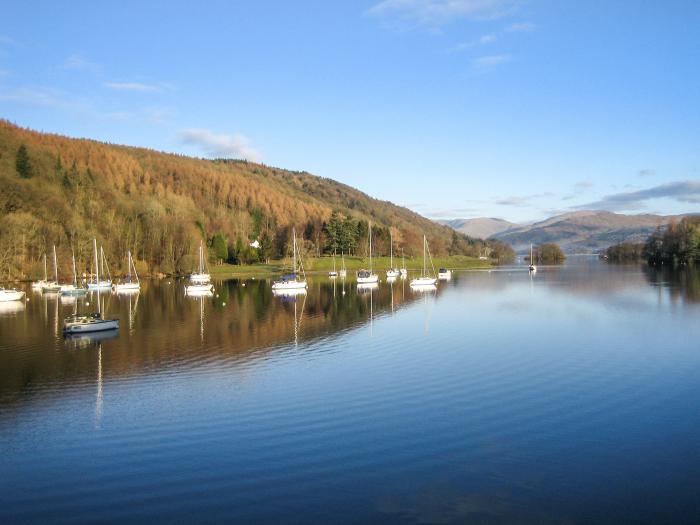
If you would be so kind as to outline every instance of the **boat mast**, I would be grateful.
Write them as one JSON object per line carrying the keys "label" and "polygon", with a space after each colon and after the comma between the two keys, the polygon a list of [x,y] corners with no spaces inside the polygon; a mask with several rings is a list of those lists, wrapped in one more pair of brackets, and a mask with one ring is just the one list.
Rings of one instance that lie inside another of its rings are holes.
{"label": "boat mast", "polygon": [[297,277],[296,273],[297,271],[296,254],[297,248],[295,232],[295,228],[293,228],[293,273],[295,277],[295,281]]}
{"label": "boat mast", "polygon": [[58,283],[58,277],[57,262],[56,249],[54,244],[53,247],[53,258],[55,274],[56,283]]}
{"label": "boat mast", "polygon": [[93,241],[94,255],[95,268],[96,276],[95,274],[96,279],[95,284],[99,286],[99,269],[98,258],[96,240],[94,237]]}
{"label": "boat mast", "polygon": [[131,270],[132,263],[131,258],[131,253],[132,252],[128,251],[128,275],[129,281],[130,283],[132,279]]}
{"label": "boat mast", "polygon": [[140,280],[137,272],[135,266],[135,262],[134,264],[133,258],[130,257],[131,263],[135,277],[136,277],[137,283],[140,283]]}
{"label": "boat mast", "polygon": [[394,268],[393,261],[393,235],[390,228],[390,267],[393,271]]}
{"label": "boat mast", "polygon": [[369,222],[369,250],[370,274],[372,274],[372,231],[371,222]]}
{"label": "boat mast", "polygon": [[423,251],[424,253],[423,258],[424,262],[423,267],[423,276],[427,275],[426,260],[426,246],[427,242],[425,234],[424,236]]}
{"label": "boat mast", "polygon": [[46,282],[48,281],[47,270],[47,258],[45,253],[44,256],[44,281]]}
{"label": "boat mast", "polygon": [[72,251],[72,258],[73,268],[74,280],[74,284],[77,288],[77,278],[76,265],[75,260],[74,251]]}

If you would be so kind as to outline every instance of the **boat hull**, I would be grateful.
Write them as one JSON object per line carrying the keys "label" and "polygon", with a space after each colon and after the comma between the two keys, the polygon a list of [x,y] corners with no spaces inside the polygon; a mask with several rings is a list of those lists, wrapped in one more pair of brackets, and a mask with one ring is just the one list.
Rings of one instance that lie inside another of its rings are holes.
{"label": "boat hull", "polygon": [[109,289],[113,286],[111,281],[102,281],[95,283],[96,282],[88,283],[88,289],[92,290],[103,289]]}
{"label": "boat hull", "polygon": [[429,277],[422,277],[420,278],[412,279],[410,283],[412,287],[435,286],[437,281],[437,279]]}
{"label": "boat hull", "polygon": [[283,290],[289,290],[306,289],[308,285],[306,281],[295,281],[297,280],[291,281],[278,281],[274,282],[272,286],[272,290],[282,291]]}
{"label": "boat hull", "polygon": [[195,283],[205,284],[210,282],[211,278],[210,274],[200,273],[196,274],[191,274],[189,277],[190,282]]}
{"label": "boat hull", "polygon": [[0,302],[21,301],[25,295],[25,291],[15,290],[0,290]]}
{"label": "boat hull", "polygon": [[185,286],[185,295],[202,295],[211,294],[213,291],[213,285],[209,284],[196,284],[190,285]]}
{"label": "boat hull", "polygon": [[63,330],[65,334],[72,334],[91,333],[112,330],[117,330],[119,327],[119,320],[113,319],[107,320],[95,320],[88,322],[65,322]]}
{"label": "boat hull", "polygon": [[362,277],[358,276],[357,279],[357,283],[360,284],[375,284],[379,282],[379,278],[378,275],[373,274],[367,277]]}
{"label": "boat hull", "polygon": [[389,278],[395,278],[399,276],[400,275],[400,271],[395,269],[389,269],[391,270],[387,270],[386,275]]}
{"label": "boat hull", "polygon": [[119,284],[115,284],[112,286],[112,290],[117,293],[131,293],[136,292],[140,290],[140,283],[121,283]]}

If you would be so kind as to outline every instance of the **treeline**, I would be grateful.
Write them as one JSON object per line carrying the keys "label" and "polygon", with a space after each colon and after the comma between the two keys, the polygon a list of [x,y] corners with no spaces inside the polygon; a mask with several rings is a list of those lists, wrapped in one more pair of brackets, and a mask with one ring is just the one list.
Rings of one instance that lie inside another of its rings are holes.
{"label": "treeline", "polygon": [[[453,254],[486,256],[505,261],[513,256],[512,250],[502,243],[468,238],[402,207],[372,198],[357,190],[328,179],[242,161],[230,160],[206,160],[35,132],[0,120],[0,278],[25,278],[40,275],[42,255],[57,245],[61,270],[68,276],[71,253],[75,253],[80,268],[89,264],[93,236],[104,247],[116,271],[124,268],[127,249],[137,258],[137,267],[142,273],[170,273],[189,272],[195,264],[195,253],[200,241],[205,239],[211,261],[244,264],[284,257],[288,255],[293,227],[307,254],[320,255],[340,251],[360,255],[366,254],[368,223],[372,223],[375,254],[389,254],[389,238],[393,235],[395,255],[403,250],[407,257],[421,254],[422,234],[427,235],[434,256]],[[249,246],[257,240],[258,248]]]}
{"label": "treeline", "polygon": [[606,249],[604,256],[607,260],[614,262],[620,262],[635,261],[643,259],[645,255],[645,243],[621,243],[616,245],[611,246]]}
{"label": "treeline", "polygon": [[[544,243],[533,248],[532,260],[533,260],[535,264],[560,264],[565,261],[566,257],[562,249],[555,243]],[[525,258],[526,261],[530,261],[529,253]]]}
{"label": "treeline", "polygon": [[673,222],[664,228],[660,228],[649,237],[644,246],[644,256],[648,262],[654,264],[661,263],[684,264],[700,262],[700,216],[684,217],[680,222]]}

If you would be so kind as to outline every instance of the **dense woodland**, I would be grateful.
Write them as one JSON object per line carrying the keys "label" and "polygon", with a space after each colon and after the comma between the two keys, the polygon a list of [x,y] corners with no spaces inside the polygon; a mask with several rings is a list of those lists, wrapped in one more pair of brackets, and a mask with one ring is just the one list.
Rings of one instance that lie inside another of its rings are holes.
{"label": "dense woodland", "polygon": [[684,217],[680,222],[673,222],[664,228],[659,229],[649,237],[644,247],[644,255],[649,263],[678,263],[683,264],[700,262],[700,216]]}
{"label": "dense woodland", "polygon": [[645,243],[620,243],[607,248],[604,255],[607,260],[614,262],[637,261],[643,258],[645,253]]}
{"label": "dense woodland", "polygon": [[[42,257],[56,244],[62,277],[70,274],[70,255],[74,252],[81,272],[89,267],[93,236],[104,247],[114,271],[124,270],[126,250],[132,250],[141,273],[186,273],[194,267],[197,245],[204,240],[211,263],[224,262],[243,264],[287,257],[294,227],[307,255],[323,255],[335,251],[361,255],[366,254],[368,226],[372,221],[374,254],[387,255],[393,234],[395,255],[403,250],[408,257],[421,254],[422,235],[426,234],[433,254],[486,256],[505,261],[514,257],[511,248],[501,242],[472,239],[389,202],[377,200],[333,180],[237,160],[207,160],[36,132],[0,120],[0,278],[23,278],[39,276]],[[256,239],[261,246],[256,249],[248,245]]]}
{"label": "dense woodland", "polygon": [[[536,264],[560,264],[565,261],[566,257],[562,249],[555,243],[545,243],[534,247],[533,251],[532,258]],[[524,258],[529,261],[530,259],[529,255]]]}

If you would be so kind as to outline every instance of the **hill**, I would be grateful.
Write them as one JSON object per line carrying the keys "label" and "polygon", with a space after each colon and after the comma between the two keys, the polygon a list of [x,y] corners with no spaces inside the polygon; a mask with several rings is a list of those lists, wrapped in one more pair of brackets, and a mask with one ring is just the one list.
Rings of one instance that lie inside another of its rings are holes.
{"label": "hill", "polygon": [[556,243],[567,253],[598,253],[615,244],[644,242],[658,227],[666,225],[675,219],[679,221],[682,216],[663,216],[650,214],[628,215],[604,211],[580,211],[555,216],[540,222],[525,226],[517,227],[495,234],[494,238],[499,239],[509,244],[517,251],[526,251],[531,242],[535,244]]}
{"label": "hill", "polygon": [[343,224],[342,246],[359,255],[366,251],[367,222],[372,221],[376,255],[389,253],[389,227],[393,231],[396,254],[403,249],[408,256],[421,254],[422,235],[427,234],[433,255],[459,254],[480,255],[501,244],[468,238],[402,207],[370,197],[360,191],[330,179],[249,162],[225,159],[209,160],[164,153],[138,147],[122,146],[37,132],[0,120],[0,278],[25,276],[36,272],[42,254],[56,244],[61,266],[67,274],[70,252],[74,249],[80,270],[88,266],[91,239],[96,236],[115,266],[130,249],[138,259],[141,271],[170,273],[192,269],[192,255],[202,238],[221,259],[240,256],[251,240],[266,238],[266,258],[286,256],[292,227],[304,238],[304,250],[317,255],[339,244],[340,226],[329,232],[328,223],[334,211],[333,225]]}
{"label": "hill", "polygon": [[463,219],[457,219],[437,221],[454,229],[459,232],[471,237],[486,239],[504,231],[517,227],[517,225],[503,219],[495,218],[485,218]]}

